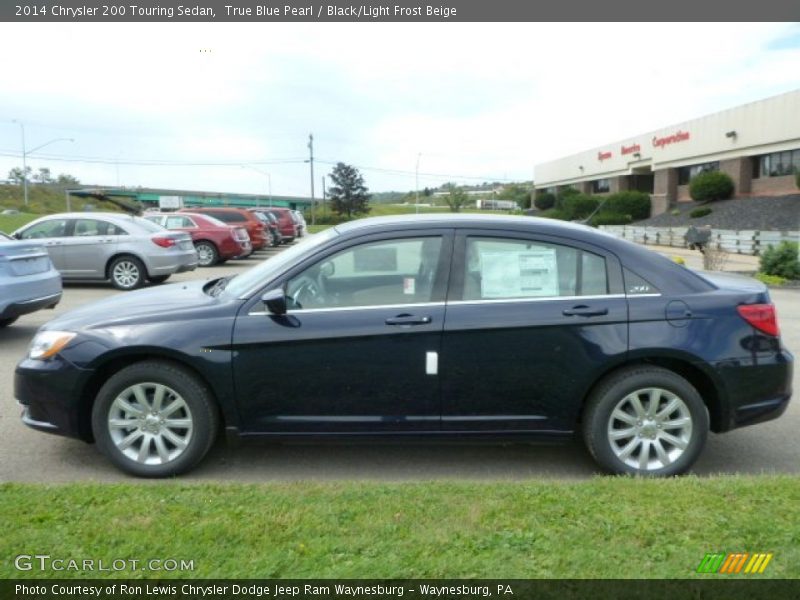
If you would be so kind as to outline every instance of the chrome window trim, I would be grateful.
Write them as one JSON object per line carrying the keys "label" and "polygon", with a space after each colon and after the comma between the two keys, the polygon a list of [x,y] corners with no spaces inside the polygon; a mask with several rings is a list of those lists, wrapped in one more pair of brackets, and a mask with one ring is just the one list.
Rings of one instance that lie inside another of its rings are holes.
{"label": "chrome window trim", "polygon": [[660,293],[648,293],[646,294],[627,294],[626,297],[629,298],[634,298],[653,297],[659,297],[663,295]]}
{"label": "chrome window trim", "polygon": [[447,305],[495,304],[502,303],[525,303],[560,300],[565,301],[595,300],[604,299],[615,299],[626,298],[625,294],[605,294],[603,295],[565,296],[553,296],[533,297],[515,298],[493,299],[465,300],[449,301]]}
{"label": "chrome window trim", "polygon": [[[298,309],[287,311],[287,315],[322,313],[344,311],[388,309],[396,309],[400,310],[410,308],[439,307],[443,307],[447,303],[443,302],[416,303],[404,304],[374,305],[366,305],[347,307],[313,308],[314,309]],[[247,316],[260,316],[273,314],[266,311],[250,311]]]}

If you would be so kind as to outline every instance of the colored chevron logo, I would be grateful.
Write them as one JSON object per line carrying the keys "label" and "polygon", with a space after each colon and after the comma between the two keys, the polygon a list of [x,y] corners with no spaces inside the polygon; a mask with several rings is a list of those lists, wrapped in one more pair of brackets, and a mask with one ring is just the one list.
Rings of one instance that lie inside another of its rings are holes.
{"label": "colored chevron logo", "polygon": [[773,557],[773,553],[756,553],[739,552],[735,553],[707,553],[697,568],[696,572],[699,573],[709,574],[713,573],[720,574],[762,574]]}

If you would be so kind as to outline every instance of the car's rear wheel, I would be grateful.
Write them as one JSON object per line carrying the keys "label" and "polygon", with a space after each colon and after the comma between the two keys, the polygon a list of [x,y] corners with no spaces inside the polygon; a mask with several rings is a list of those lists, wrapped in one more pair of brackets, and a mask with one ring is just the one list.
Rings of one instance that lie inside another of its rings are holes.
{"label": "car's rear wheel", "polygon": [[216,247],[212,243],[205,241],[200,241],[194,244],[198,255],[198,264],[202,267],[209,267],[215,265],[218,261],[219,257],[219,253]]}
{"label": "car's rear wheel", "polygon": [[114,259],[109,266],[109,277],[115,288],[122,290],[132,290],[138,288],[144,283],[146,275],[144,266],[140,260],[132,256],[121,256]]}
{"label": "car's rear wheel", "polygon": [[15,322],[18,318],[19,317],[14,317],[12,318],[0,319],[0,328],[6,327],[7,326]]}
{"label": "car's rear wheel", "polygon": [[612,473],[651,476],[666,476],[680,474],[689,469],[699,455],[705,443],[709,426],[708,410],[698,392],[686,379],[671,371],[659,367],[643,366],[619,371],[600,383],[589,398],[583,418],[583,436],[588,450],[601,466]]}
{"label": "car's rear wheel", "polygon": [[133,475],[144,477],[166,477],[185,472],[197,464],[209,450],[215,438],[218,420],[213,396],[205,384],[190,372],[174,364],[160,361],[147,361],[130,366],[113,375],[98,393],[92,412],[92,427],[98,447],[116,466]]}

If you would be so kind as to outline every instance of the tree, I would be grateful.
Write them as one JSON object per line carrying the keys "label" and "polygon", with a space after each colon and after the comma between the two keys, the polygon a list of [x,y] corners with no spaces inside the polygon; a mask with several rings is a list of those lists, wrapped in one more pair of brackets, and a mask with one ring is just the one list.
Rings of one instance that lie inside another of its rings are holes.
{"label": "tree", "polygon": [[57,176],[56,183],[59,185],[77,185],[80,183],[78,179],[71,175],[62,173]]}
{"label": "tree", "polygon": [[354,215],[365,214],[370,211],[369,203],[370,195],[360,172],[355,167],[339,162],[332,171],[330,177],[334,185],[328,191],[332,210],[340,215],[346,215],[349,220]]}
{"label": "tree", "polygon": [[35,174],[32,178],[35,182],[43,184],[48,184],[53,182],[53,180],[50,169],[45,167],[39,169],[37,174]]}
{"label": "tree", "polygon": [[444,198],[447,204],[452,212],[459,212],[462,206],[464,206],[469,200],[469,196],[463,189],[452,184],[449,183],[447,193]]}
{"label": "tree", "polygon": [[518,207],[525,209],[530,208],[531,200],[531,188],[524,184],[513,183],[504,186],[502,190],[498,195],[498,199],[512,201],[516,203]]}
{"label": "tree", "polygon": [[731,177],[725,173],[718,171],[706,171],[698,174],[691,179],[689,186],[690,195],[693,200],[707,202],[722,200],[730,198],[734,191],[734,183]]}
{"label": "tree", "polygon": [[8,178],[11,182],[18,185],[22,184],[24,179],[30,180],[32,171],[31,167],[25,167],[25,170],[19,167],[15,167],[9,171]]}

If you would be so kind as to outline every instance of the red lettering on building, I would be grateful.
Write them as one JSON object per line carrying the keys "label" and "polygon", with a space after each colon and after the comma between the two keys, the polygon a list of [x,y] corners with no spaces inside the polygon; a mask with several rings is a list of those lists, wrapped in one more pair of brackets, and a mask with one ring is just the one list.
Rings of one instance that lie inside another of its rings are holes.
{"label": "red lettering on building", "polygon": [[612,158],[612,152],[610,151],[606,151],[604,152],[598,152],[598,160],[601,161]]}
{"label": "red lettering on building", "polygon": [[633,153],[637,153],[641,151],[639,144],[635,143],[629,146],[621,146],[621,154],[624,155]]}
{"label": "red lettering on building", "polygon": [[662,148],[670,144],[684,141],[690,139],[690,133],[679,130],[674,134],[668,136],[662,137],[653,136],[652,141],[652,145],[655,147],[660,147]]}

